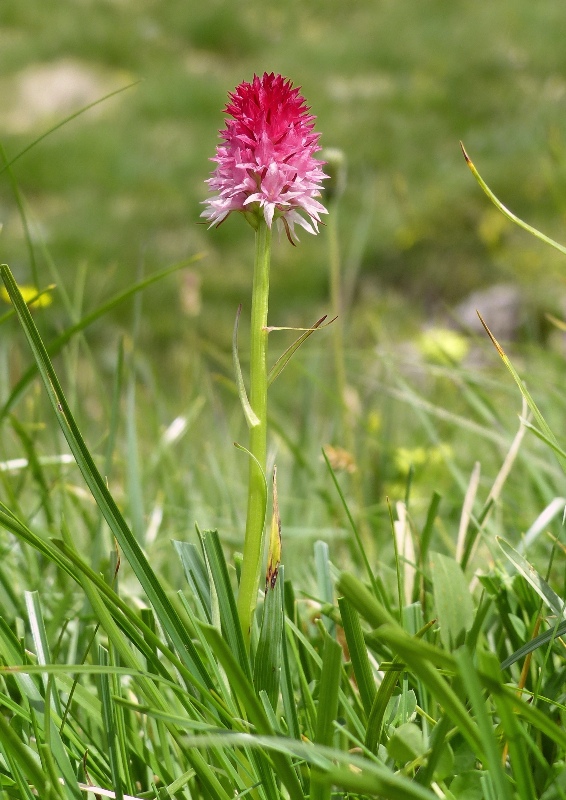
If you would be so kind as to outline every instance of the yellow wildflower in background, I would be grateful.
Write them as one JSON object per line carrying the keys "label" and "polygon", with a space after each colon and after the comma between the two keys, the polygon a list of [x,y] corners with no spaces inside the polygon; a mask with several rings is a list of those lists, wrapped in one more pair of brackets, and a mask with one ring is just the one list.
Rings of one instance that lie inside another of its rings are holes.
{"label": "yellow wildflower in background", "polygon": [[407,448],[401,447],[396,449],[394,455],[394,462],[397,472],[404,476],[408,475],[409,471],[412,466],[415,470],[425,465],[434,466],[444,462],[444,460],[452,455],[452,448],[447,444],[441,444],[434,447],[426,448],[421,446],[414,448]]}
{"label": "yellow wildflower in background", "polygon": [[[19,289],[26,304],[41,308],[51,305],[52,301],[51,291],[55,286],[50,286],[39,292],[36,287],[25,285],[19,285]],[[11,302],[7,291],[5,287],[0,288],[0,296],[6,303],[10,304]]]}
{"label": "yellow wildflower in background", "polygon": [[417,344],[423,356],[427,359],[434,362],[447,365],[458,364],[465,358],[469,351],[469,343],[467,338],[456,331],[446,328],[430,328],[422,333]]}

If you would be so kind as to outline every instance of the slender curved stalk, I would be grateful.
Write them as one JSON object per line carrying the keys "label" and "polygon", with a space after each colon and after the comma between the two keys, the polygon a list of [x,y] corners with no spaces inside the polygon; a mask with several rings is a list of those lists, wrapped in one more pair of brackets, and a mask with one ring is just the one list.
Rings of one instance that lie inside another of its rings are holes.
{"label": "slender curved stalk", "polygon": [[252,617],[256,604],[263,550],[263,535],[266,509],[265,488],[265,476],[267,445],[267,345],[268,334],[267,324],[271,243],[271,230],[262,218],[256,230],[256,244],[252,299],[250,346],[250,404],[260,424],[250,427],[249,451],[253,457],[249,461],[248,500],[242,571],[238,599],[238,613],[245,641],[249,643]]}

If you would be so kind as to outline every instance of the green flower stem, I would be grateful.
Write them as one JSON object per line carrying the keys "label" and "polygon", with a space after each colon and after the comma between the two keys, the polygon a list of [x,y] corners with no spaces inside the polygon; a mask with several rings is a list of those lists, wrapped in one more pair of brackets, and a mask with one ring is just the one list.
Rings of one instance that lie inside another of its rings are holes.
{"label": "green flower stem", "polygon": [[250,404],[259,421],[258,425],[250,428],[249,451],[253,457],[249,461],[248,499],[242,570],[238,598],[238,613],[245,641],[249,643],[253,613],[256,605],[263,551],[263,537],[265,517],[265,477],[267,446],[267,323],[269,288],[269,274],[271,247],[271,229],[262,218],[256,230],[256,246],[252,298],[250,345]]}

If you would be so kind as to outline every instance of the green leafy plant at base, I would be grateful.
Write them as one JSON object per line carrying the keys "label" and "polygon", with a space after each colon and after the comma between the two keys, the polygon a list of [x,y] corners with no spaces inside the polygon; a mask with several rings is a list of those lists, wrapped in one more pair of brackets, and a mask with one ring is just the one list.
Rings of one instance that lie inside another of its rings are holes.
{"label": "green leafy plant at base", "polygon": [[[406,607],[401,626],[396,611],[384,607],[377,584],[369,586],[347,571],[338,576],[327,555],[316,562],[320,571],[330,566],[331,593],[320,610],[333,623],[332,632],[303,618],[288,582],[280,580],[265,598],[250,653],[244,644],[229,569],[216,531],[205,531],[193,542],[176,543],[188,584],[175,596],[164,590],[104,485],[67,403],[41,337],[7,267],[1,272],[33,351],[54,412],[86,481],[144,591],[147,606],[137,610],[79,554],[65,525],[61,540],[42,539],[5,505],[0,509],[2,526],[62,572],[88,600],[101,644],[87,648],[81,661],[67,662],[63,632],[54,657],[45,636],[41,592],[27,608],[25,626],[31,633],[30,645],[23,651],[8,618],[0,619],[1,681],[0,745],[4,759],[2,785],[8,796],[81,797],[88,786],[109,790],[117,797],[226,797],[247,791],[262,797],[323,797],[335,791],[388,798],[456,797],[480,784],[499,797],[536,798],[557,783],[566,743],[560,720],[563,713],[558,682],[527,677],[519,692],[510,673],[502,673],[499,665],[518,637],[496,610],[504,598],[515,614],[557,613],[557,599],[541,610],[527,593],[484,578],[488,592],[477,606],[463,582],[459,590],[453,580],[459,565],[438,554],[425,569],[426,606],[436,605],[437,622],[423,616],[423,599]],[[465,616],[452,614],[444,599],[459,591],[469,609]],[[548,641],[544,662],[549,667],[556,662],[556,639]],[[488,643],[498,629],[498,655],[492,654]],[[525,575],[534,575],[524,559],[514,561]],[[541,588],[549,604],[554,594]]]}

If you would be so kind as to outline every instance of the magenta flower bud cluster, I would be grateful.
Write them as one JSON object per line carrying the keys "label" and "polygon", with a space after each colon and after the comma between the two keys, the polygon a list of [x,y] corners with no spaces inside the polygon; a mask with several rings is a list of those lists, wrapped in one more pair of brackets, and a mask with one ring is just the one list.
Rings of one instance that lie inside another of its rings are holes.
{"label": "magenta flower bud cluster", "polygon": [[264,73],[262,79],[255,75],[251,83],[243,82],[231,93],[225,111],[231,117],[220,132],[222,143],[216,147],[216,155],[212,160],[218,164],[207,184],[217,194],[205,201],[207,207],[201,215],[213,225],[218,225],[233,211],[244,212],[252,221],[262,215],[270,228],[274,220],[282,224],[291,242],[297,238],[294,227],[298,225],[313,234],[317,233],[321,214],[328,212],[319,201],[322,180],[327,177],[322,170],[323,162],[313,156],[320,149],[318,142],[320,134],[313,131],[315,120],[298,88],[293,88],[292,83],[280,75]]}

